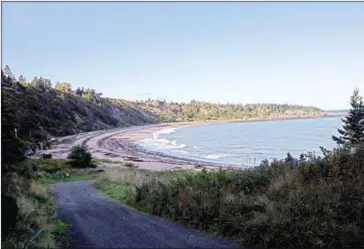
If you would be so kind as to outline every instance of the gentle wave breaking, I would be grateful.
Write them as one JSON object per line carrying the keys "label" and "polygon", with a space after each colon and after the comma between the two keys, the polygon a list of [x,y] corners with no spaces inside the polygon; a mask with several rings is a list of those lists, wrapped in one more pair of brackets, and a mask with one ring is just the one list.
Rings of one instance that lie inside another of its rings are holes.
{"label": "gentle wave breaking", "polygon": [[216,159],[228,157],[235,156],[231,154],[209,154],[211,155],[204,156],[204,158],[209,159]]}
{"label": "gentle wave breaking", "polygon": [[164,129],[156,131],[153,133],[153,137],[154,139],[158,139],[159,135],[164,134],[170,134],[175,132],[176,130],[176,128],[166,128],[168,129]]}
{"label": "gentle wave breaking", "polygon": [[180,144],[175,140],[171,140],[173,141],[163,138],[159,138],[159,136],[163,134],[164,135],[174,133],[176,130],[176,128],[166,128],[168,129],[159,130],[153,133],[153,138],[148,138],[144,139],[141,141],[144,145],[149,146],[155,146],[161,149],[181,149],[187,147],[185,144]]}

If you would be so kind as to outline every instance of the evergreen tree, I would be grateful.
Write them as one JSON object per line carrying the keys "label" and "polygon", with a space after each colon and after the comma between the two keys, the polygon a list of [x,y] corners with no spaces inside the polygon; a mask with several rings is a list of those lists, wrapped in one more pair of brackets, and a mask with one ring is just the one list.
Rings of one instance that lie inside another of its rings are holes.
{"label": "evergreen tree", "polygon": [[360,89],[356,88],[351,98],[350,104],[351,108],[347,117],[342,120],[344,124],[342,129],[338,129],[340,136],[332,136],[332,139],[339,145],[346,147],[353,147],[361,142],[364,142],[364,111],[363,98],[359,94],[359,90]]}
{"label": "evergreen tree", "polygon": [[29,85],[28,84],[25,77],[22,75],[20,75],[18,80],[19,86],[23,86],[22,87]]}
{"label": "evergreen tree", "polygon": [[55,89],[59,90],[60,91],[68,93],[72,91],[72,87],[70,83],[66,82],[57,82],[55,85]]}
{"label": "evergreen tree", "polygon": [[38,82],[38,77],[34,77],[32,81],[31,82],[32,87],[33,86],[37,86]]}
{"label": "evergreen tree", "polygon": [[76,91],[76,95],[82,96],[82,92],[80,88],[77,88]]}
{"label": "evergreen tree", "polygon": [[20,75],[18,81],[22,83],[25,82],[26,82],[26,78],[22,75]]}
{"label": "evergreen tree", "polygon": [[292,156],[288,151],[287,156],[285,159],[285,162],[292,162],[293,161],[293,157]]}
{"label": "evergreen tree", "polygon": [[8,65],[6,65],[4,69],[4,72],[5,76],[9,77],[11,81],[16,81],[16,79],[13,73],[12,72],[12,71]]}
{"label": "evergreen tree", "polygon": [[70,165],[75,168],[82,168],[95,167],[94,163],[93,165],[92,162],[92,155],[85,144],[81,144],[83,145],[77,145],[73,147],[72,147],[71,151],[68,156],[69,162]]}
{"label": "evergreen tree", "polygon": [[17,107],[8,102],[3,95],[1,101],[2,106],[1,125],[1,138],[2,136],[1,142],[2,146],[1,161],[2,174],[11,170],[14,164],[19,162],[25,159],[24,153],[26,149],[23,142],[18,137],[18,130],[17,130],[20,126],[19,121],[16,115],[16,111]]}

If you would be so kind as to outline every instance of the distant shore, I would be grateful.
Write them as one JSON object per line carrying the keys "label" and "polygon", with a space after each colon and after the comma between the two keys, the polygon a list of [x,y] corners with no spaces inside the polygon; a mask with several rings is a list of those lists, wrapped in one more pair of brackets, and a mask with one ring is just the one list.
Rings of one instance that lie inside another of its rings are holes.
{"label": "distant shore", "polygon": [[316,113],[318,114],[298,115],[289,115],[274,117],[257,118],[241,119],[216,120],[190,121],[192,122],[176,122],[164,123],[167,124],[179,123],[182,124],[203,124],[224,123],[236,123],[253,122],[274,121],[292,120],[301,119],[307,119],[324,118],[345,117],[347,113]]}

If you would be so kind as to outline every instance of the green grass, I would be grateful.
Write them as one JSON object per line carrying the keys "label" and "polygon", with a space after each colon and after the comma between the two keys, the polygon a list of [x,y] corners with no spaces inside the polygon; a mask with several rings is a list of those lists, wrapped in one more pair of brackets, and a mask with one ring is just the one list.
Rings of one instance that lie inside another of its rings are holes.
{"label": "green grass", "polygon": [[63,222],[62,220],[58,219],[55,224],[54,227],[54,232],[58,234],[65,234],[67,232],[69,225]]}
{"label": "green grass", "polygon": [[99,177],[99,174],[93,174],[89,173],[85,172],[87,173],[81,173],[71,174],[70,177],[61,178],[59,177],[44,177],[39,180],[42,184],[48,184],[65,183],[77,181],[87,180],[96,179]]}
{"label": "green grass", "polygon": [[105,159],[98,159],[94,158],[92,161],[97,164],[98,163],[104,163],[117,164],[124,165],[124,162],[116,160],[109,159],[103,158]]}
{"label": "green grass", "polygon": [[66,248],[68,243],[66,234],[68,226],[59,220],[56,219],[56,206],[50,189],[48,185],[41,184],[36,180],[13,173],[13,174],[7,176],[8,184],[9,182],[7,189],[16,200],[19,211],[16,224],[15,231],[6,238],[2,238],[2,248],[14,249],[23,248],[24,243],[34,236],[34,232],[43,227],[44,231],[39,236],[35,238],[36,245],[30,245],[28,249]]}
{"label": "green grass", "polygon": [[124,162],[116,160],[108,159],[107,158],[101,159],[97,159],[95,158],[91,161],[93,161],[93,163],[97,164],[102,163],[119,164],[119,165],[132,168],[132,167],[136,167],[133,163],[129,162]]}
{"label": "green grass", "polygon": [[364,146],[353,152],[338,150],[334,154],[321,158],[314,157],[307,161],[301,163],[300,167],[292,167],[289,162],[278,161],[248,170],[240,172],[222,171],[205,173],[199,172],[156,172],[134,169],[114,169],[106,172],[100,180],[94,185],[107,195],[133,207],[151,214],[173,220],[195,229],[224,237],[233,237],[244,246],[262,248],[364,248],[364,214],[364,155]]}
{"label": "green grass", "polygon": [[[94,168],[90,168],[80,169],[71,168],[67,161],[63,159],[29,159],[24,163],[27,165],[31,165],[33,169],[40,173],[41,176],[37,178],[39,183],[46,184],[65,183],[69,182],[86,180],[95,179],[101,174],[99,173],[94,173]],[[62,172],[69,173],[69,177],[62,178],[57,176],[57,172]]]}
{"label": "green grass", "polygon": [[37,165],[37,170],[39,171],[43,171],[49,173],[54,173],[58,171],[63,171],[69,169],[70,169],[70,167],[65,159],[27,159]]}
{"label": "green grass", "polygon": [[116,183],[110,183],[105,180],[101,181],[99,181],[95,183],[94,184],[95,187],[100,189],[108,196],[114,199],[120,200],[122,202],[126,204],[131,206],[135,205],[134,195],[132,186],[125,185],[121,185]]}
{"label": "green grass", "polygon": [[[6,179],[7,185],[6,189],[11,195],[15,197],[19,209],[19,213],[16,227],[16,231],[7,238],[3,240],[3,248],[15,249],[22,248],[22,243],[34,235],[29,229],[36,230],[40,228],[45,228],[44,232],[36,239],[37,246],[30,246],[29,249],[63,248],[67,248],[68,242],[67,235],[68,225],[56,218],[56,210],[54,198],[50,189],[50,184],[96,179],[100,176],[100,173],[95,173],[95,169],[74,169],[69,167],[66,160],[50,159],[29,159],[20,163],[16,166],[17,171],[1,179]],[[65,172],[69,173],[69,177],[63,178],[57,177],[58,172]]]}
{"label": "green grass", "polygon": [[58,241],[61,246],[61,248],[69,248],[69,240],[67,234],[69,227],[70,226],[62,221],[63,220],[57,219],[56,223],[54,224],[53,231],[54,236],[55,234],[55,239]]}

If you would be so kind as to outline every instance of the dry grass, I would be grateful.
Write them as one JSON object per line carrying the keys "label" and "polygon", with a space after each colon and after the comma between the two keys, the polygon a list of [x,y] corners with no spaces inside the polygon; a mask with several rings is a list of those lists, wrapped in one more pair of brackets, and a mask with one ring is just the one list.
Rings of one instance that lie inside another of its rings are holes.
{"label": "dry grass", "polygon": [[133,163],[129,162],[125,162],[111,159],[105,158],[102,159],[98,159],[94,158],[93,161],[93,163],[98,164],[103,163],[114,164],[118,164],[118,165],[130,168],[136,168],[139,166],[137,166]]}
{"label": "dry grass", "polygon": [[60,248],[64,246],[65,239],[64,234],[65,230],[60,233],[56,233],[54,232],[56,221],[55,208],[49,186],[41,184],[33,179],[22,177],[16,174],[12,174],[11,177],[12,185],[7,189],[16,199],[17,205],[19,209],[16,226],[16,230],[7,238],[2,241],[3,245],[2,248],[17,249],[24,248],[24,243],[30,239],[38,229],[42,228],[45,230],[35,240],[36,244],[28,247],[29,249],[34,248],[40,249],[44,248]]}
{"label": "dry grass", "polygon": [[164,172],[153,172],[146,170],[133,169],[117,168],[110,168],[105,170],[104,176],[103,178],[115,183],[120,183],[126,185],[131,185],[139,187],[146,183],[165,182],[169,179],[168,174]]}
{"label": "dry grass", "polygon": [[175,220],[188,226],[227,237],[232,237],[238,240],[242,245],[263,248],[364,248],[364,228],[364,146],[353,154],[346,151],[338,151],[334,155],[323,158],[313,158],[296,168],[283,161],[274,162],[270,165],[258,167],[248,171],[236,172],[223,171],[206,173],[200,172],[152,172],[144,170],[130,169],[115,169],[106,173],[103,179],[95,185],[103,191],[113,197],[151,214]]}

